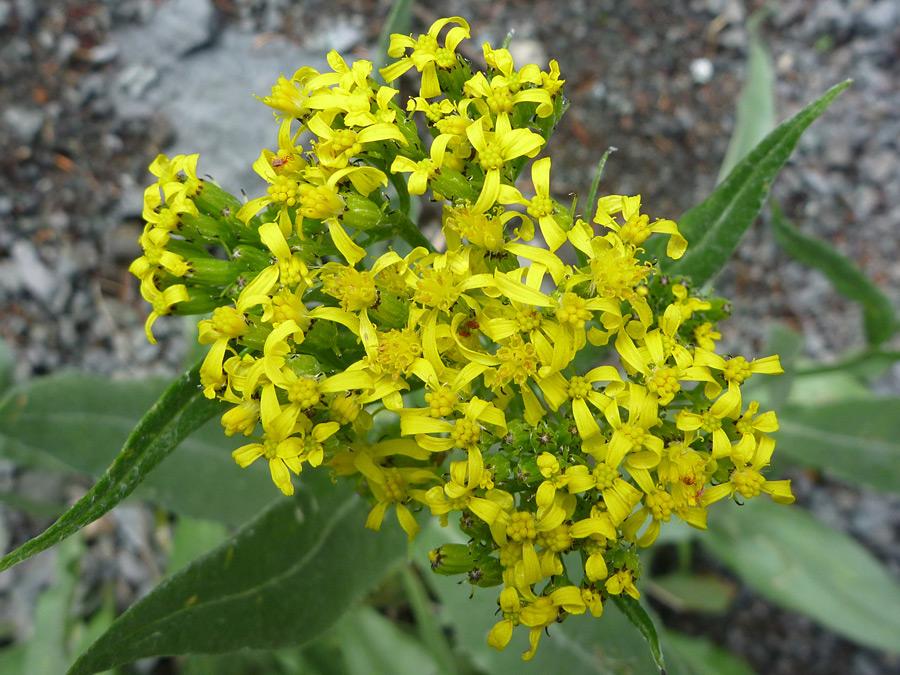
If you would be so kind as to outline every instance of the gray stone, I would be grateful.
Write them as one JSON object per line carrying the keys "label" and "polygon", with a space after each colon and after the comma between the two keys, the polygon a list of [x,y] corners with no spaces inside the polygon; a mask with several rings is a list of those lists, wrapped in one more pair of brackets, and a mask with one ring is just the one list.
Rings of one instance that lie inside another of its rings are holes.
{"label": "gray stone", "polygon": [[17,139],[27,145],[33,145],[44,123],[44,118],[40,109],[14,105],[8,107],[3,114],[3,122]]}
{"label": "gray stone", "polygon": [[87,53],[86,60],[95,65],[100,65],[111,62],[119,56],[120,48],[118,44],[110,41],[98,45],[90,49]]}
{"label": "gray stone", "polygon": [[54,296],[56,283],[53,273],[41,261],[33,244],[27,240],[18,240],[12,247],[11,256],[17,267],[17,271],[25,287],[37,298],[46,303]]}
{"label": "gray stone", "polygon": [[697,58],[692,61],[690,65],[690,71],[693,81],[698,84],[706,84],[711,81],[714,73],[714,68],[712,62],[706,58]]}
{"label": "gray stone", "polygon": [[873,32],[889,31],[900,22],[900,7],[896,0],[881,0],[870,5],[858,14],[858,21],[860,26],[864,29]]}
{"label": "gray stone", "polygon": [[141,63],[134,63],[123,69],[118,75],[116,84],[129,96],[133,98],[138,98],[142,96],[152,84],[156,82],[159,76],[158,69],[149,64]]}
{"label": "gray stone", "polygon": [[[280,73],[291,74],[304,64],[321,69],[326,67],[322,52],[312,55],[280,37],[259,46],[253,34],[227,31],[214,48],[199,51],[180,61],[177,67],[161,68],[159,79],[137,97],[126,96],[124,91],[116,98],[118,111],[122,116],[143,118],[152,113],[161,113],[169,119],[177,120],[175,142],[165,150],[169,155],[199,153],[198,174],[211,176],[224,188],[238,195],[243,188],[250,195],[262,188],[262,179],[250,168],[263,147],[271,147],[277,143],[277,125],[271,110],[254,97],[267,95]],[[130,39],[139,41],[147,38],[132,33]],[[137,45],[139,52],[147,47]]]}
{"label": "gray stone", "polygon": [[79,48],[80,44],[79,40],[74,34],[66,32],[60,36],[57,45],[57,59],[62,64],[67,64]]}
{"label": "gray stone", "polygon": [[213,3],[208,0],[172,0],[158,6],[157,11],[150,16],[144,25],[123,30],[113,36],[113,40],[121,46],[123,60],[130,63],[155,63],[161,65],[171,65],[180,58],[211,44],[215,40],[218,20]]}

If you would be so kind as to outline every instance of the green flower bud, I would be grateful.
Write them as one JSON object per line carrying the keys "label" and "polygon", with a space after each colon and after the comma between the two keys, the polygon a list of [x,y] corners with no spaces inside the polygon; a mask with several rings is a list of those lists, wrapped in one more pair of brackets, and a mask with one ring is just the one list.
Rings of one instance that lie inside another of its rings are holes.
{"label": "green flower bud", "polygon": [[478,562],[477,566],[468,572],[468,581],[473,584],[483,588],[496,586],[503,583],[503,568],[498,559],[492,557],[488,557]]}
{"label": "green flower bud", "polygon": [[517,479],[528,485],[536,485],[545,480],[539,469],[536,457],[530,457],[524,459],[519,462],[516,472]]}
{"label": "green flower bud", "polygon": [[402,329],[407,325],[409,307],[408,302],[404,302],[392,294],[382,290],[379,295],[379,301],[375,307],[369,309],[368,314],[371,320],[383,330],[392,329]]}
{"label": "green flower bud", "polygon": [[236,213],[242,206],[241,201],[211,181],[201,179],[199,193],[192,199],[199,210],[206,215],[214,218],[229,217]]}
{"label": "green flower bud", "polygon": [[443,68],[437,68],[437,74],[441,89],[447,96],[450,100],[457,101],[463,98],[465,94],[464,89],[465,83],[473,77],[471,65],[465,58],[457,54],[457,62],[455,66],[448,71]]}
{"label": "green flower bud", "polygon": [[206,286],[195,286],[188,289],[190,300],[178,303],[172,307],[170,314],[183,316],[192,315],[205,314],[210,312],[217,307],[223,304],[222,298],[214,296],[220,293]]}
{"label": "green flower bud", "polygon": [[384,218],[381,208],[366,197],[354,193],[343,195],[345,200],[347,209],[341,216],[341,221],[344,225],[363,231],[370,229],[378,225]]}
{"label": "green flower bud", "polygon": [[507,435],[503,437],[502,441],[505,445],[514,447],[518,449],[530,444],[531,434],[531,428],[524,420],[516,418],[509,421],[508,426],[508,431]]}
{"label": "green flower bud", "polygon": [[461,515],[459,521],[460,530],[474,541],[485,541],[491,539],[491,534],[488,525],[478,518],[473,515],[470,511],[466,510]]}
{"label": "green flower bud", "polygon": [[429,554],[432,570],[438,574],[450,576],[470,572],[476,565],[475,556],[466,544],[445,544],[433,550]]}
{"label": "green flower bud", "polygon": [[315,378],[322,373],[324,369],[320,362],[314,356],[306,354],[293,354],[288,358],[287,363],[288,367],[298,376]]}
{"label": "green flower bud", "polygon": [[429,183],[434,193],[438,193],[448,199],[455,200],[468,200],[474,203],[477,199],[479,194],[464,175],[448,167],[442,167],[432,179]]}
{"label": "green flower bud", "polygon": [[232,255],[233,260],[240,263],[245,268],[259,272],[272,264],[272,258],[270,253],[259,248],[247,245],[241,245],[234,249]]}
{"label": "green flower bud", "polygon": [[230,248],[238,240],[235,231],[232,225],[216,218],[203,214],[196,216],[185,212],[181,217],[182,226],[181,232],[185,237],[204,244],[216,244],[223,242]]}
{"label": "green flower bud", "polygon": [[495,482],[505,480],[509,478],[511,472],[509,456],[502,454],[493,454],[484,458],[484,467],[493,473]]}
{"label": "green flower bud", "polygon": [[225,287],[235,283],[243,268],[231,261],[217,259],[209,257],[200,257],[187,260],[191,270],[184,277],[195,283],[207,285],[218,288]]}

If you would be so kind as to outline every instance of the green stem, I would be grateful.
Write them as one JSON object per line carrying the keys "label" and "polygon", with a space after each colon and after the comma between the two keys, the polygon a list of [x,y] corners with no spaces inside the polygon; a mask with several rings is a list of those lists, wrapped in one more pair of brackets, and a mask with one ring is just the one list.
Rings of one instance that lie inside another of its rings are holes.
{"label": "green stem", "polygon": [[392,223],[396,228],[397,234],[412,247],[424,247],[433,254],[436,250],[432,243],[428,240],[416,225],[409,218],[405,213],[395,212],[390,219]]}
{"label": "green stem", "polygon": [[402,174],[398,174],[387,172],[388,179],[397,192],[399,203],[399,209],[407,218],[410,211],[410,197],[405,180]]}
{"label": "green stem", "polygon": [[424,584],[410,565],[403,567],[401,572],[402,580],[416,623],[421,639],[440,666],[440,672],[455,675],[460,672],[449,645],[440,626],[435,619]]}
{"label": "green stem", "polygon": [[883,359],[889,361],[900,361],[900,351],[896,350],[889,350],[874,349],[865,351],[836,363],[816,366],[809,368],[796,371],[795,377],[815,375],[839,371],[849,369],[864,364],[868,361],[878,359]]}
{"label": "green stem", "polygon": [[[588,205],[588,209],[596,208],[596,197],[601,177],[606,163],[611,153],[617,150],[617,148],[611,146],[605,151],[598,164],[597,168],[591,187],[587,203]],[[591,214],[587,213],[585,217],[590,218]],[[573,212],[573,219],[575,215]]]}

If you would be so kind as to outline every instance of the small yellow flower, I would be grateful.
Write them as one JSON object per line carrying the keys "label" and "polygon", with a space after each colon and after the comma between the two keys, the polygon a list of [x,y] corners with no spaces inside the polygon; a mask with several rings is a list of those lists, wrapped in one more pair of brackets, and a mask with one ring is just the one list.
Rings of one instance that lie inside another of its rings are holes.
{"label": "small yellow flower", "polygon": [[[420,94],[424,99],[433,98],[440,95],[441,91],[436,68],[448,70],[454,67],[457,62],[455,51],[461,41],[470,37],[468,23],[460,17],[438,19],[429,29],[426,34],[421,35],[415,40],[409,36],[398,34],[391,35],[388,56],[400,59],[379,71],[388,84],[398,78],[410,68],[415,67],[422,75]],[[438,41],[438,37],[442,29],[449,24],[455,24],[446,35],[443,48]],[[412,49],[410,56],[404,56],[407,49]]]}
{"label": "small yellow flower", "polygon": [[493,131],[486,131],[483,124],[475,123],[466,127],[466,134],[477,155],[477,160],[485,174],[482,190],[474,207],[474,211],[481,212],[486,211],[496,203],[501,191],[501,171],[510,160],[520,157],[534,157],[540,150],[545,140],[539,135],[527,129],[513,129],[508,114],[502,112],[497,118]]}

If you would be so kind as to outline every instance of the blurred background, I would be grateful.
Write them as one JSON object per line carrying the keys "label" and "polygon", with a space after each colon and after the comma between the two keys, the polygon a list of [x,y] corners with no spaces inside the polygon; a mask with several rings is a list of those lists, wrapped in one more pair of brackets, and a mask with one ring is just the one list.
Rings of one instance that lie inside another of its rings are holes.
{"label": "blurred background", "polygon": [[[143,186],[151,179],[145,168],[158,153],[200,153],[198,170],[236,194],[258,195],[262,182],[249,168],[262,147],[274,145],[278,127],[270,110],[251,95],[265,96],[277,77],[307,64],[321,69],[330,48],[349,58],[370,58],[392,4],[389,0],[109,0],[103,2],[0,0],[0,332],[16,383],[71,368],[119,378],[176,374],[192,352],[186,321],[162,318],[153,328],[160,345],[148,345],[142,328],[148,309],[126,267],[138,254]],[[750,41],[746,21],[765,3],[734,0],[685,0],[673,2],[593,0],[421,1],[414,4],[412,32],[422,32],[438,17],[458,15],[470,21],[472,36],[462,53],[478,63],[483,40],[498,46],[509,32],[517,65],[558,60],[571,106],[549,146],[556,197],[568,204],[572,192],[586,196],[600,155],[615,146],[600,183],[601,193],[640,194],[650,216],[677,219],[712,191],[735,124],[735,106],[746,78]],[[775,120],[783,121],[843,79],[855,81],[810,128],[771,190],[798,229],[824,239],[855,262],[898,308],[900,298],[900,5],[895,0],[785,0],[774,4],[759,25],[775,77]],[[825,364],[865,346],[860,308],[836,292],[826,278],[780,251],[763,217],[749,233],[716,284],[717,293],[734,301],[734,317],[723,325],[725,350],[760,357],[774,324],[784,324],[802,337],[803,355]],[[733,579],[732,601],[723,615],[678,612],[658,599],[653,603],[668,624],[688,634],[702,634],[739,655],[759,673],[900,673],[899,659],[851,642],[799,614],[779,609]],[[93,552],[82,567],[79,596],[85,606],[97,605],[90,594],[112,582],[117,607],[124,607],[155,584],[161,571],[160,514],[135,503],[118,509],[86,532]],[[850,534],[900,579],[900,500],[814,471],[791,473],[799,501],[828,525]],[[2,461],[0,467],[0,548],[7,551],[45,528],[56,508],[77,498],[90,482]],[[20,644],[32,635],[36,598],[55,579],[53,551],[0,575],[0,644]],[[894,366],[873,385],[883,394],[900,394],[900,370]],[[140,672],[180,672],[172,659],[145,663]]]}

